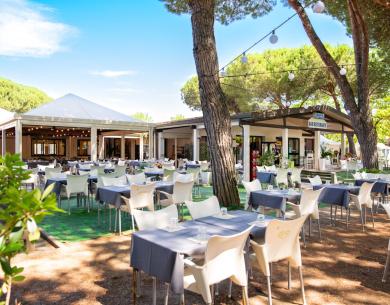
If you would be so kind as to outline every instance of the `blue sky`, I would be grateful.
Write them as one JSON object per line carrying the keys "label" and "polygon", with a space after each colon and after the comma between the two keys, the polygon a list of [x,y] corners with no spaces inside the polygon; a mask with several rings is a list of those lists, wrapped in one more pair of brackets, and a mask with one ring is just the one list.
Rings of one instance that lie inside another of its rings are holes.
{"label": "blue sky", "polygon": [[[176,114],[182,114],[188,117],[199,115],[199,113],[190,111],[180,100],[180,88],[189,77],[195,74],[194,60],[192,54],[192,37],[190,19],[187,15],[179,16],[169,13],[159,0],[35,0],[0,0],[0,76],[28,85],[35,86],[47,92],[51,97],[56,98],[70,92],[129,115],[136,112],[148,112],[155,121],[164,121]],[[258,19],[245,19],[226,26],[216,25],[216,35],[219,60],[222,66],[293,13],[292,9],[278,5],[270,14]],[[298,19],[296,17],[277,32],[280,41],[275,45],[271,45],[267,40],[253,50],[260,51],[270,48],[295,47],[310,43]],[[316,30],[324,41],[334,44],[351,44],[350,38],[346,36],[344,27],[327,15],[310,14]]]}

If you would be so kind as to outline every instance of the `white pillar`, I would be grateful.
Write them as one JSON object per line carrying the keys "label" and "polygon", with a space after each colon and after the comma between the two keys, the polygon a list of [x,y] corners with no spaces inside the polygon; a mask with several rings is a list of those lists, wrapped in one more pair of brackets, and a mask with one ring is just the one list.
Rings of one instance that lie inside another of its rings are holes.
{"label": "white pillar", "polygon": [[22,157],[22,125],[20,120],[18,120],[16,121],[15,130],[15,153],[20,154],[21,159]]}
{"label": "white pillar", "polygon": [[250,181],[250,125],[243,125],[243,169],[244,171],[243,176],[243,180],[246,181]]}
{"label": "white pillar", "polygon": [[194,130],[193,128],[193,160],[195,161],[199,161],[200,156],[199,155],[199,129],[195,128]]}
{"label": "white pillar", "polygon": [[151,159],[155,157],[154,150],[154,133],[153,129],[149,129],[149,134],[148,138],[149,140],[148,147],[149,155],[149,159]]}
{"label": "white pillar", "polygon": [[99,151],[98,155],[99,157],[97,158],[101,159],[104,159],[105,157],[104,153],[105,143],[104,138],[101,134],[99,137]]}
{"label": "white pillar", "polygon": [[95,127],[91,127],[90,138],[91,136],[91,161],[96,161],[97,159],[97,128]]}
{"label": "white pillar", "polygon": [[320,170],[320,165],[319,165],[321,154],[320,137],[320,131],[315,131],[314,151],[314,168],[318,170],[319,168]]}
{"label": "white pillar", "polygon": [[143,134],[141,134],[140,141],[140,160],[144,160],[144,147]]}
{"label": "white pillar", "polygon": [[158,134],[158,158],[156,159],[164,159],[165,157],[165,155],[164,150],[165,152],[164,141],[163,134],[164,133],[160,132]]}
{"label": "white pillar", "polygon": [[299,148],[300,152],[299,154],[300,156],[300,166],[302,167],[304,165],[305,149],[305,138],[301,137],[300,140],[300,150]]}
{"label": "white pillar", "polygon": [[341,153],[340,158],[344,158],[345,156],[345,133],[341,133]]}
{"label": "white pillar", "polygon": [[175,136],[174,147],[174,158],[176,162],[177,160],[177,139]]}
{"label": "white pillar", "polygon": [[2,129],[2,156],[5,156],[6,152],[6,129]]}
{"label": "white pillar", "polygon": [[[284,128],[282,132],[282,151],[283,161],[289,160],[288,159],[288,128]],[[282,165],[284,165],[283,163]]]}
{"label": "white pillar", "polygon": [[121,159],[125,159],[125,137],[123,134],[121,137]]}

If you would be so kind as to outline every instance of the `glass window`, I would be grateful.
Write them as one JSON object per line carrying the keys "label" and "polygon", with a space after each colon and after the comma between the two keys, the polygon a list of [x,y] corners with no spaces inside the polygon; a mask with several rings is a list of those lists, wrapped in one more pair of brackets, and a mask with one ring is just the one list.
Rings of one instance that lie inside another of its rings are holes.
{"label": "glass window", "polygon": [[80,156],[86,156],[90,155],[90,140],[78,140],[77,143],[77,155]]}
{"label": "glass window", "polygon": [[49,139],[32,139],[32,155],[53,155],[64,156],[66,151],[66,143],[64,139],[55,140]]}

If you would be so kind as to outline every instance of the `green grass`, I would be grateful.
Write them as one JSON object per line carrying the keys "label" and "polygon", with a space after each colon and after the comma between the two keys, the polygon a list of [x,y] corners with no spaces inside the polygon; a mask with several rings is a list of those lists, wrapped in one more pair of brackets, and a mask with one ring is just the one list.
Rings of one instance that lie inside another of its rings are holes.
{"label": "green grass", "polygon": [[[82,207],[77,207],[76,200],[72,198],[71,203],[71,214],[65,213],[58,213],[46,217],[40,225],[47,233],[62,242],[74,242],[92,239],[113,234],[109,229],[108,210],[100,210],[100,225],[98,225],[98,218],[97,203],[94,201],[92,210],[88,213],[86,208]],[[198,201],[204,200],[213,195],[212,186],[204,186],[200,188],[200,195],[202,196],[194,195],[193,200]],[[131,230],[131,218],[123,212],[122,214],[122,231]],[[244,188],[239,187],[240,200],[242,205],[245,203],[246,194]],[[184,210],[184,219],[190,219],[188,211],[185,207]],[[62,208],[67,210],[67,200],[62,200]],[[114,211],[111,211],[112,217],[112,230],[114,225]],[[231,207],[231,209],[238,208],[236,207]]]}

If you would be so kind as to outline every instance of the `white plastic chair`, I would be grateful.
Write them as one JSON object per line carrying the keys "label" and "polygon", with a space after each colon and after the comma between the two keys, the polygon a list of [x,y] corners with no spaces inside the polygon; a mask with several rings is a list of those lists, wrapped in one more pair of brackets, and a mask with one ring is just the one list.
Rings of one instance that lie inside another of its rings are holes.
{"label": "white plastic chair", "polygon": [[155,183],[150,183],[152,184],[142,185],[132,184],[130,187],[130,198],[122,197],[126,204],[121,206],[119,212],[119,230],[121,233],[121,218],[120,211],[128,213],[132,216],[132,227],[134,231],[134,211],[137,209],[141,209],[146,208],[150,211],[154,211],[154,201]]}
{"label": "white plastic chair", "polygon": [[62,169],[58,167],[59,168],[54,168],[46,167],[45,170],[45,180],[50,179],[56,176],[56,174],[57,174],[61,173]]}
{"label": "white plastic chair", "polygon": [[129,174],[126,175],[127,179],[130,184],[144,184],[146,181],[146,177],[144,172],[137,174],[133,175],[129,175]]}
{"label": "white plastic chair", "polygon": [[254,241],[250,241],[255,253],[250,256],[255,266],[267,277],[268,295],[268,304],[272,305],[271,278],[271,271],[270,264],[286,259],[288,260],[288,288],[290,288],[291,276],[290,266],[298,267],[300,279],[303,304],[306,304],[302,271],[302,262],[299,238],[299,234],[305,221],[307,216],[304,216],[290,221],[273,220],[269,223],[266,229],[264,244],[259,244]]}
{"label": "white plastic chair", "polygon": [[390,238],[389,241],[387,253],[387,257],[386,261],[383,275],[382,280],[382,282],[386,282],[388,270],[390,269]]}
{"label": "white plastic chair", "polygon": [[192,181],[193,183],[193,175],[191,174],[182,174],[175,172],[173,175],[173,181],[176,182],[176,181],[181,182],[190,182]]}
{"label": "white plastic chair", "polygon": [[[67,183],[68,184],[64,185],[65,190],[65,194],[67,198],[68,204],[68,212],[70,215],[70,200],[71,196],[77,194],[75,195],[81,194],[85,196],[84,199],[88,197],[88,177],[87,175],[67,175],[66,177]],[[88,198],[87,208],[89,213],[89,198]]]}
{"label": "white plastic chair", "polygon": [[322,181],[319,175],[317,175],[312,178],[309,177],[308,179],[312,187],[322,185]]}
{"label": "white plastic chair", "polygon": [[247,274],[245,265],[244,250],[251,228],[237,234],[229,236],[212,236],[208,241],[203,265],[199,265],[188,259],[184,260],[185,267],[184,276],[184,287],[185,289],[201,295],[204,301],[208,304],[213,304],[213,299],[210,287],[224,280],[229,279],[238,285],[242,287],[242,293],[243,305],[248,304],[247,285]]}
{"label": "white plastic chair", "polygon": [[178,211],[176,205],[171,205],[167,207],[159,210],[151,211],[145,211],[137,209],[133,209],[133,214],[138,230],[144,230],[160,228],[165,228],[169,226],[170,219],[174,218],[178,218]]}
{"label": "white plastic chair", "polygon": [[[320,240],[321,240],[320,218],[319,215],[318,200],[321,193],[323,189],[315,190],[307,189],[303,189],[302,192],[299,205],[289,202],[286,203],[293,209],[285,213],[285,217],[288,219],[296,219],[303,216],[309,216],[309,234],[311,234],[311,219],[317,220],[319,236]],[[305,232],[306,231],[302,230],[304,242],[305,242]]]}
{"label": "white plastic chair", "polygon": [[128,184],[127,179],[125,175],[119,177],[115,177],[103,176],[101,177],[103,185],[104,186],[124,186]]}
{"label": "white plastic chair", "polygon": [[193,220],[200,218],[217,215],[220,214],[220,207],[218,199],[216,196],[211,196],[211,197],[203,201],[198,202],[188,201],[185,202],[185,203]]}
{"label": "white plastic chair", "polygon": [[363,231],[365,231],[366,215],[366,209],[367,207],[371,209],[372,224],[374,228],[373,202],[371,195],[371,192],[374,185],[374,183],[366,183],[366,182],[361,185],[358,195],[350,194],[350,200],[348,209],[347,214],[348,212],[347,217],[349,216],[350,212],[350,208],[351,206],[355,206],[360,212],[361,220]]}
{"label": "white plastic chair", "polygon": [[126,161],[124,160],[118,160],[118,162],[117,166],[125,166],[126,168]]}
{"label": "white plastic chair", "polygon": [[265,167],[263,166],[256,166],[257,173],[258,172],[260,172],[265,171]]}
{"label": "white plastic chair", "polygon": [[[182,182],[176,181],[174,184],[173,189],[173,193],[171,194],[165,192],[161,190],[157,192],[158,196],[158,204],[165,207],[172,204],[177,205],[181,208],[182,208],[182,204],[187,201],[192,201],[192,191],[194,183],[193,181],[187,182]],[[161,199],[161,195],[164,195],[168,198],[164,199]]]}
{"label": "white plastic chair", "polygon": [[288,187],[288,169],[277,168],[277,173],[275,178],[275,182],[278,187],[281,184],[286,185],[284,186]]}
{"label": "white plastic chair", "polygon": [[174,168],[172,169],[164,168],[163,181],[173,181],[174,177],[174,173],[176,172]]}
{"label": "white plastic chair", "polygon": [[301,173],[303,169],[304,168],[292,168],[291,171],[291,181],[294,187],[296,185],[301,185],[302,181],[301,180]]}
{"label": "white plastic chair", "polygon": [[192,175],[192,180],[194,181],[194,185],[197,190],[198,196],[200,196],[200,167],[196,167],[198,168],[188,168],[187,171],[187,175]]}
{"label": "white plastic chair", "polygon": [[360,172],[355,172],[357,173],[352,173],[352,175],[355,180],[360,179],[362,179],[362,176]]}
{"label": "white plastic chair", "polygon": [[117,176],[121,176],[126,174],[126,165],[120,166],[121,165],[116,165],[114,171],[114,172]]}
{"label": "white plastic chair", "polygon": [[265,170],[268,171],[276,171],[276,166],[274,165],[270,165],[272,166],[264,166]]}
{"label": "white plastic chair", "polygon": [[262,188],[260,181],[258,179],[254,179],[252,182],[242,181],[242,183],[246,191],[246,196],[245,209],[248,209],[249,205],[249,200],[251,191],[252,192],[261,190]]}

